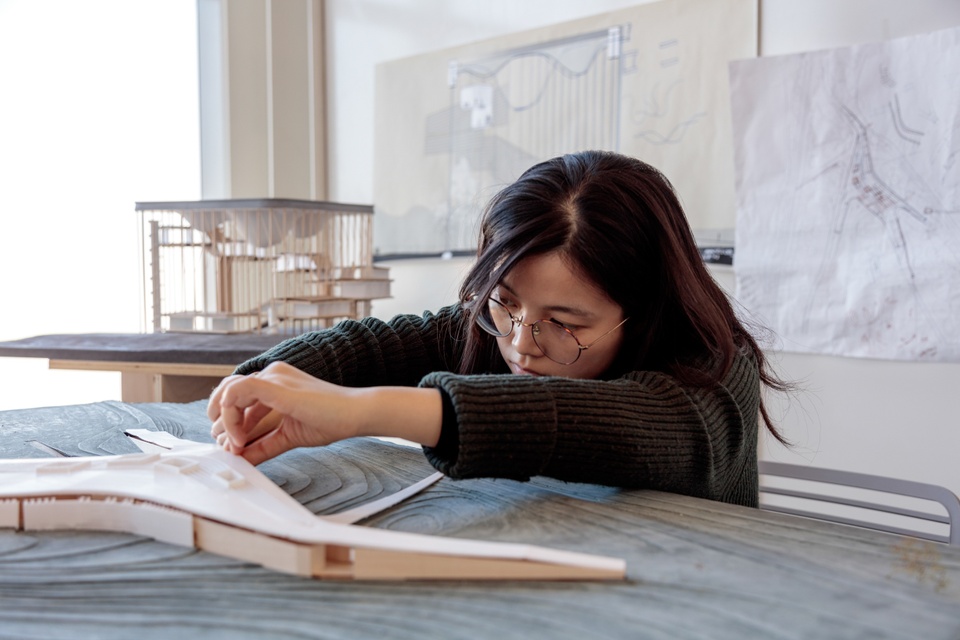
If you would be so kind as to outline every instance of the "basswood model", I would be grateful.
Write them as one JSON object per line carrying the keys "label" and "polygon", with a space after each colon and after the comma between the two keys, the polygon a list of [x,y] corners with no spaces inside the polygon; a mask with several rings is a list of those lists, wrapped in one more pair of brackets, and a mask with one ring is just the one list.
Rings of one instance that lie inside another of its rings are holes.
{"label": "basswood model", "polygon": [[215,445],[180,440],[163,432],[130,431],[143,454],[53,459],[0,460],[0,526],[26,530],[75,529],[123,531],[251,562],[282,572],[323,579],[400,580],[458,579],[623,580],[626,566],[622,560],[525,545],[466,540],[391,531],[344,524],[352,519],[342,515],[326,517],[313,514],[242,458],[226,452]]}

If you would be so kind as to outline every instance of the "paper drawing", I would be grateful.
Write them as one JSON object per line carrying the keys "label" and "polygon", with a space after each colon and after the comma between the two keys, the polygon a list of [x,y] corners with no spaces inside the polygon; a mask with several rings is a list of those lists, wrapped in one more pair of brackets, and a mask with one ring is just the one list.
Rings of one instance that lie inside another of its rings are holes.
{"label": "paper drawing", "polygon": [[748,0],[674,0],[643,5],[378,65],[374,158],[375,244],[379,254],[424,253],[475,249],[480,212],[490,197],[536,162],[583,149],[606,149],[633,155],[661,169],[677,187],[697,228],[732,228],[735,214],[726,61],[756,55],[757,4]]}
{"label": "paper drawing", "polygon": [[782,338],[782,348],[793,351],[906,360],[960,361],[960,111],[960,28],[924,35],[826,51],[742,61],[731,65],[738,200],[736,271],[739,301]]}

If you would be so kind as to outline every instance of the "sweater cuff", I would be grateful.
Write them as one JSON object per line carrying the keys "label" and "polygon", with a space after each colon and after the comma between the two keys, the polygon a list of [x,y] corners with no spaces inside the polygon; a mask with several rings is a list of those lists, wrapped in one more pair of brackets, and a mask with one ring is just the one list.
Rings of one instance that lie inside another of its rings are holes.
{"label": "sweater cuff", "polygon": [[455,417],[455,424],[447,418],[445,406],[444,432],[453,427],[456,431],[455,435],[443,433],[437,447],[424,447],[425,456],[436,469],[453,478],[496,477],[525,480],[542,473],[552,458],[556,442],[557,416],[555,402],[545,386],[533,377],[509,376],[509,384],[503,375],[479,375],[465,376],[444,372],[434,372],[423,378],[419,386],[439,389],[448,398]]}
{"label": "sweater cuff", "polygon": [[452,400],[447,392],[442,388],[437,388],[441,395],[442,403],[442,418],[441,433],[436,446],[432,448],[440,458],[451,461],[454,465],[458,456],[459,442],[459,433],[455,408]]}
{"label": "sweater cuff", "polygon": [[343,384],[346,370],[351,370],[355,368],[353,352],[340,334],[328,330],[328,334],[318,333],[307,333],[283,341],[259,355],[239,365],[235,370],[236,374],[247,375],[264,369],[273,362],[284,362],[315,376],[336,384]]}

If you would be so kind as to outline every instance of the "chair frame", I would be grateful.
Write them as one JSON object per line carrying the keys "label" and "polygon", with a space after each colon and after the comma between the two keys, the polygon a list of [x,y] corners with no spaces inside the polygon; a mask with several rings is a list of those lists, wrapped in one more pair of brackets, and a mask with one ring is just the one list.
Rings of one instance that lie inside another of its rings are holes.
{"label": "chair frame", "polygon": [[929,513],[866,500],[861,500],[823,493],[771,486],[760,483],[760,494],[780,495],[867,509],[949,525],[949,534],[945,536],[929,532],[881,524],[838,515],[822,513],[778,505],[760,505],[765,510],[795,515],[914,537],[960,547],[960,498],[948,489],[937,485],[860,473],[761,460],[758,464],[760,476],[789,478],[881,492],[922,499],[938,503],[946,509],[947,515]]}

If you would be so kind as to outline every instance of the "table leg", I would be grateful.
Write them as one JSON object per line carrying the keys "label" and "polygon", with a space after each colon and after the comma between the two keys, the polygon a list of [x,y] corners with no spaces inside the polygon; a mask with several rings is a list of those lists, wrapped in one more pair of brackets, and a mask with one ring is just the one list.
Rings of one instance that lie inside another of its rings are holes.
{"label": "table leg", "polygon": [[184,403],[208,398],[222,377],[217,377],[148,373],[123,371],[121,375],[121,399],[125,402],[165,402]]}

